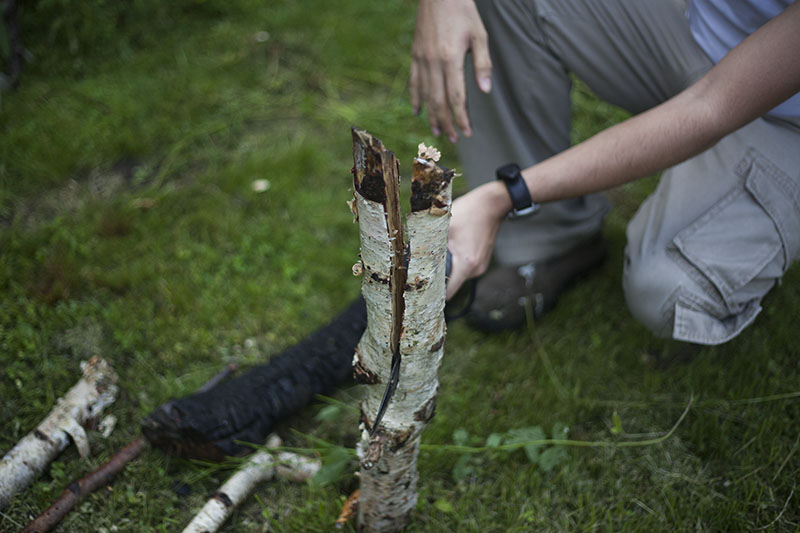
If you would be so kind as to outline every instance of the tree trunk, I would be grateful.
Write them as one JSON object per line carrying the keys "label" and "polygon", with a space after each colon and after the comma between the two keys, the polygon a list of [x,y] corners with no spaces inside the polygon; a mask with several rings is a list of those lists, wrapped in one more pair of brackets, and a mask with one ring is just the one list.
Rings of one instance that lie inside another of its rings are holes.
{"label": "tree trunk", "polygon": [[[354,267],[354,272],[363,272],[362,293],[367,305],[367,329],[357,347],[354,363],[356,378],[368,385],[361,405],[362,437],[359,447],[361,458],[361,483],[358,516],[361,531],[398,531],[406,525],[409,513],[416,503],[416,463],[422,431],[434,413],[438,386],[437,373],[444,346],[445,262],[453,172],[442,168],[428,158],[419,157],[414,160],[411,203],[412,212],[407,219],[408,244],[405,243],[398,198],[399,169],[393,153],[385,148],[381,142],[366,132],[354,129],[354,211],[359,222],[361,241],[361,262]],[[398,386],[379,426],[373,432],[371,425],[376,418],[386,385],[391,379],[392,361],[400,357]]]}
{"label": "tree trunk", "polygon": [[89,451],[87,438],[82,426],[90,419],[97,417],[107,405],[113,403],[117,390],[117,376],[109,364],[98,357],[93,357],[90,361],[81,363],[83,377],[60,399],[47,417],[32,432],[27,435],[10,451],[0,460],[0,510],[4,509],[14,495],[25,488],[69,445],[70,439],[74,441],[82,457],[88,455]]}

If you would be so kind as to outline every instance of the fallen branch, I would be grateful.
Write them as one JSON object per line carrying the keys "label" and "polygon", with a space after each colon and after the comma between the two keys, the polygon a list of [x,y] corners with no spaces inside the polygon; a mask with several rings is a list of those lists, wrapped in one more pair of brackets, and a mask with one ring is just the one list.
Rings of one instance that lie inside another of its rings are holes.
{"label": "fallen branch", "polygon": [[[38,516],[23,529],[22,533],[44,533],[51,530],[86,496],[98,489],[111,483],[116,475],[120,472],[147,447],[148,442],[144,437],[140,436],[117,452],[111,459],[89,474],[77,481],[71,482],[55,502],[46,510]],[[197,390],[200,392],[205,392],[220,383],[238,368],[236,364],[230,363]]]}
{"label": "fallen branch", "polygon": [[[302,482],[307,481],[319,471],[321,465],[319,461],[287,452],[271,453],[267,451],[259,451],[251,456],[239,471],[230,477],[205,505],[184,530],[183,533],[212,533],[218,530],[237,506],[241,504],[259,483],[276,478]],[[281,445],[281,440],[275,435],[271,435],[267,442],[267,448],[274,448]]]}
{"label": "fallen branch", "polygon": [[60,399],[47,417],[31,432],[27,435],[10,451],[0,460],[0,511],[6,507],[14,495],[28,486],[69,444],[70,440],[74,441],[81,456],[86,457],[89,453],[89,445],[83,426],[88,421],[97,417],[103,410],[115,400],[117,389],[117,375],[106,361],[94,356],[87,362],[80,363],[83,377]]}

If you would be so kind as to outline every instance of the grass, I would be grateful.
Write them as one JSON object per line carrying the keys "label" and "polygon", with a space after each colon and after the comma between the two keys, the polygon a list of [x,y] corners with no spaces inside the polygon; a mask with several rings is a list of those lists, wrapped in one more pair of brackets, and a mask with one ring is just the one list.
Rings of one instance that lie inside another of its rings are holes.
{"label": "grass", "polygon": [[[44,508],[72,481],[138,435],[138,422],[164,400],[191,392],[230,360],[245,365],[261,363],[329,319],[359,292],[358,280],[349,273],[358,251],[357,231],[348,210],[351,124],[371,130],[398,153],[404,170],[420,141],[440,147],[446,164],[458,166],[453,147],[430,136],[424,120],[411,116],[406,89],[414,10],[414,2],[239,2],[221,8],[210,1],[167,12],[153,24],[121,24],[108,47],[61,47],[31,29],[35,62],[25,70],[21,88],[0,101],[0,424],[0,451],[5,451],[30,430],[77,377],[79,361],[97,352],[111,360],[121,377],[121,393],[112,410],[120,421],[109,439],[89,430],[94,457],[82,462],[71,448],[0,516],[0,530],[14,530]],[[800,271],[791,269],[780,288],[766,298],[763,315],[736,340],[685,359],[678,344],[654,339],[627,313],[620,285],[625,224],[655,183],[653,177],[612,192],[615,207],[606,228],[611,254],[604,266],[567,294],[552,313],[528,330],[489,337],[456,322],[449,327],[437,415],[425,433],[418,503],[410,531],[647,530],[797,530],[800,526],[798,437],[800,365],[797,324],[800,313]],[[171,531],[184,525],[229,473],[147,451],[109,488],[88,498],[63,523],[60,531]],[[265,484],[226,525],[224,531],[329,531],[346,494],[357,486],[353,466],[329,486]],[[473,454],[434,445],[484,446],[493,433],[507,442],[513,432],[539,427],[550,438],[554,425],[568,426],[569,440],[618,442],[656,437],[671,428],[692,397],[695,402],[673,435],[662,443],[639,447],[564,448],[551,465],[529,459],[523,451],[491,450]],[[347,410],[318,422],[314,405],[279,428],[291,445],[312,446],[292,428],[346,447],[354,444],[357,419]],[[574,92],[576,141],[624,117],[580,87]],[[250,189],[255,179],[270,180],[266,193]],[[347,388],[336,397],[351,402],[358,392]]]}

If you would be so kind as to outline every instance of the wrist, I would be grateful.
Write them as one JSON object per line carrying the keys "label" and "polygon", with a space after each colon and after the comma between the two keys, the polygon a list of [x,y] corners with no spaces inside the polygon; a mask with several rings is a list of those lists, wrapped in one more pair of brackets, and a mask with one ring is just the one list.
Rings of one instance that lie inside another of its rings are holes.
{"label": "wrist", "polygon": [[491,218],[498,221],[504,220],[513,208],[512,202],[504,183],[497,181],[494,181],[483,184],[479,188],[485,199],[481,204],[487,206],[487,211]]}
{"label": "wrist", "polygon": [[520,166],[515,163],[509,163],[498,168],[496,172],[497,180],[504,184],[512,206],[507,216],[510,219],[525,217],[534,214],[541,206],[533,201],[525,180],[522,175]]}

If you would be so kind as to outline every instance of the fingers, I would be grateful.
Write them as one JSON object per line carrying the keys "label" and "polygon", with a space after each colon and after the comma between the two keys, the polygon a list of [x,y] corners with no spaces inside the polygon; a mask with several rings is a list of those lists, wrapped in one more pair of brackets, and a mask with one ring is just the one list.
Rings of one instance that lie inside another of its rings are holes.
{"label": "fingers", "polygon": [[[449,104],[452,108],[456,123],[466,137],[470,137],[472,133],[468,116],[466,104],[466,100],[463,61],[452,61],[446,65],[447,70],[446,75],[447,95]],[[456,139],[451,138],[451,143],[458,139],[456,135]]]}
{"label": "fingers", "polygon": [[463,284],[466,279],[463,275],[460,275],[454,270],[448,280],[446,287],[446,300],[450,300],[458,291]]}
{"label": "fingers", "polygon": [[410,71],[409,83],[411,104],[414,114],[417,115],[420,113],[420,104],[419,81],[418,67],[416,61],[412,60]]}
{"label": "fingers", "polygon": [[475,34],[471,42],[473,61],[476,83],[481,91],[488,94],[491,90],[491,83],[492,65],[488,45],[488,39],[485,31]]}
{"label": "fingers", "polygon": [[419,0],[410,73],[410,89],[411,103],[415,113],[419,113],[423,105],[427,106],[429,123],[434,136],[444,132],[452,143],[457,141],[459,128],[467,137],[472,134],[467,108],[464,74],[464,63],[468,50],[472,50],[477,82],[481,91],[488,93],[491,89],[491,61],[488,48],[488,37],[473,0]]}
{"label": "fingers", "polygon": [[481,276],[487,270],[488,264],[475,259],[471,260],[462,256],[453,255],[450,277],[448,279],[446,287],[446,299],[448,300],[457,293],[459,289],[467,280]]}
{"label": "fingers", "polygon": [[429,63],[427,71],[427,86],[428,90],[425,95],[426,102],[428,107],[428,119],[433,135],[438,136],[443,129],[445,133],[452,142],[458,138],[452,123],[449,106],[446,99],[445,88],[445,80],[441,69],[433,66]]}

